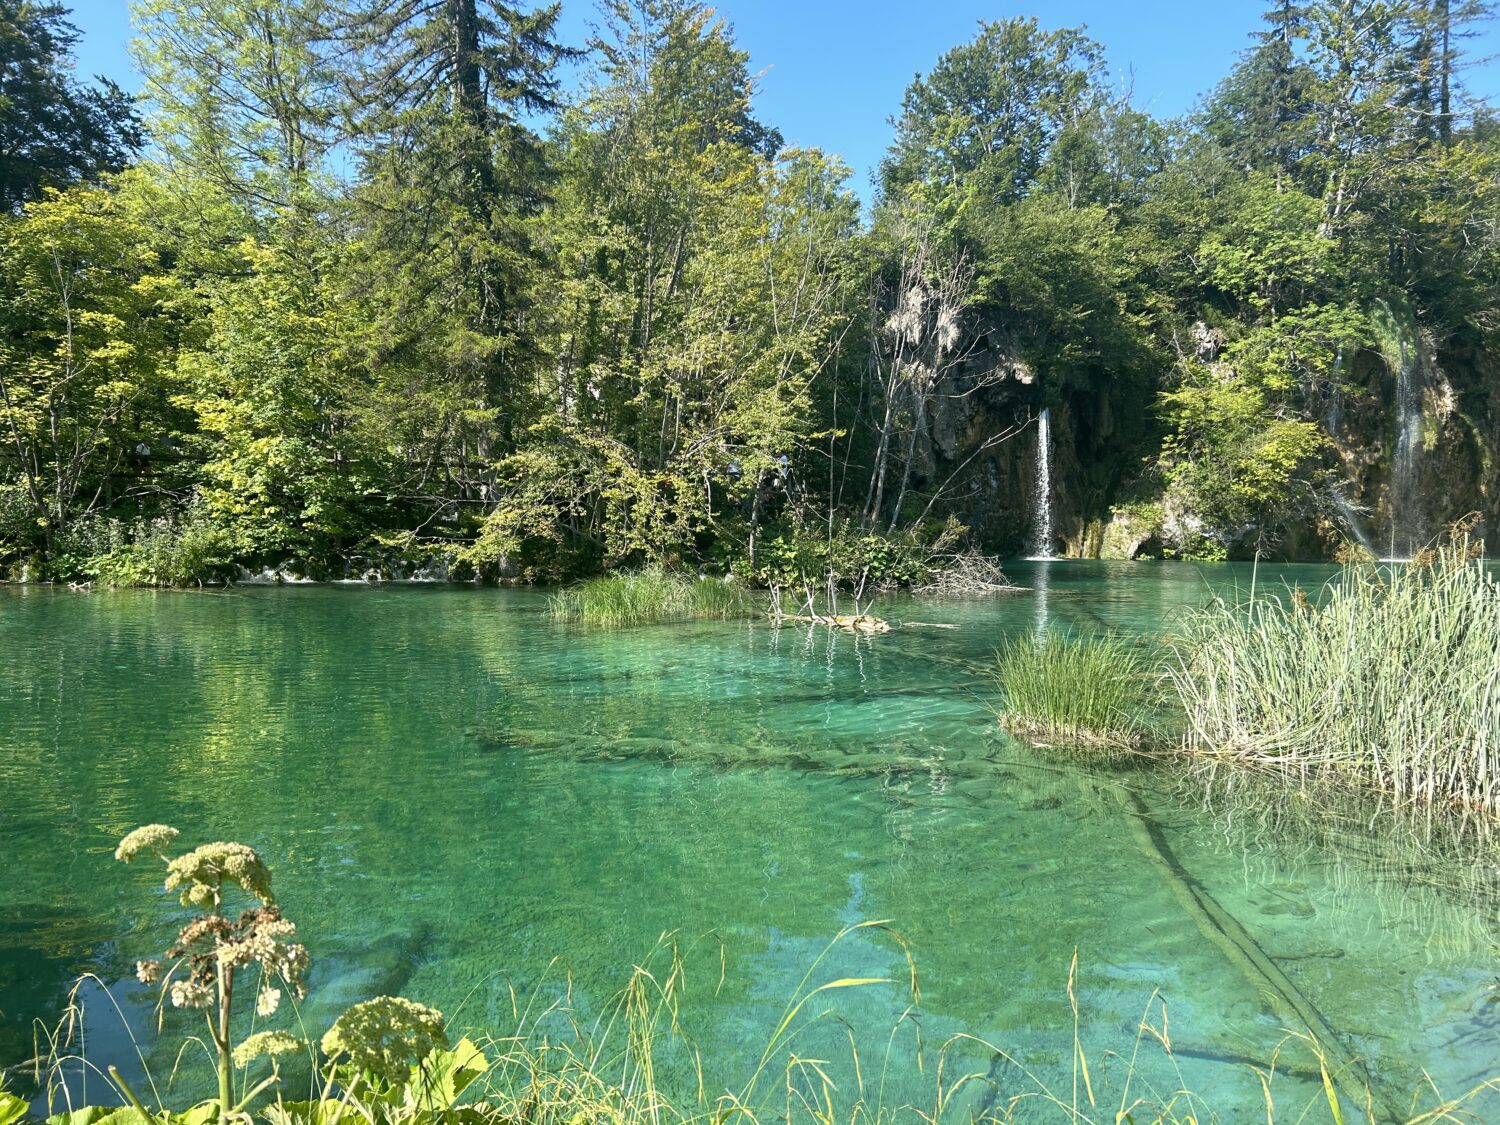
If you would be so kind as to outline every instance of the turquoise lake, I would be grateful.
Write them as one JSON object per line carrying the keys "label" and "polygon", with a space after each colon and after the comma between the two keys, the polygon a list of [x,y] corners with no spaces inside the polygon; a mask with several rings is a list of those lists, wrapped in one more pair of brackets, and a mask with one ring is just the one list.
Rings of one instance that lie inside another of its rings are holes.
{"label": "turquoise lake", "polygon": [[[394,992],[443,1009],[456,1028],[512,1028],[512,994],[557,997],[570,973],[574,1008],[593,1015],[668,932],[687,950],[682,1032],[701,1052],[710,1093],[742,1083],[809,965],[843,926],[888,919],[916,959],[921,1000],[896,983],[836,990],[812,1007],[832,1012],[794,1045],[849,1083],[848,1037],[857,1039],[868,1086],[883,1072],[887,1104],[929,1102],[940,1044],[963,1031],[1006,1049],[1011,1063],[968,1041],[952,1048],[953,1066],[985,1074],[972,1104],[1044,1087],[1072,1097],[1074,1021],[1067,980],[1076,953],[1081,1045],[1112,1105],[1144,1012],[1166,1005],[1173,1056],[1150,1039],[1141,1047],[1134,1092],[1196,1088],[1226,1120],[1252,1119],[1262,1097],[1253,1071],[1283,1045],[1287,1071],[1274,1082],[1279,1110],[1321,1097],[1285,1012],[1184,903],[1182,890],[1142,846],[1142,818],[1195,885],[1222,907],[1327,1022],[1388,1104],[1406,1105],[1426,1075],[1452,1095],[1500,1073],[1494,866],[1481,856],[1436,860],[1358,816],[1299,815],[1295,795],[1273,816],[1162,769],[1099,767],[1035,750],[998,731],[992,654],[1007,638],[1042,628],[1163,634],[1179,612],[1250,581],[1248,567],[1065,562],[1010,566],[1024,592],[971,600],[885,599],[875,613],[956,628],[905,628],[868,639],[742,620],[608,630],[552,623],[543,593],[434,586],[254,588],[158,594],[0,587],[0,1067],[31,1055],[34,1020],[55,1021],[78,974],[102,977],[124,1014],[86,987],[88,1058],[139,1072],[121,1021],[133,1028],[159,1081],[171,1070],[177,1035],[156,1036],[151,991],[133,981],[134,960],[161,952],[182,914],[159,890],[159,868],[112,862],[117,838],[143,822],[175,824],[188,844],[235,838],[260,849],[315,961],[303,1019],[317,1033],[351,1001]],[[893,939],[864,930],[838,944],[811,980],[904,976],[905,960]],[[1320,583],[1328,567],[1260,567],[1257,583]],[[662,1083],[683,1090],[693,1083],[681,1044],[664,1052]],[[207,1072],[190,1060],[177,1086],[199,1094]],[[1500,1096],[1470,1106],[1480,1119],[1500,1120]],[[169,1012],[168,1032],[191,1027]]]}

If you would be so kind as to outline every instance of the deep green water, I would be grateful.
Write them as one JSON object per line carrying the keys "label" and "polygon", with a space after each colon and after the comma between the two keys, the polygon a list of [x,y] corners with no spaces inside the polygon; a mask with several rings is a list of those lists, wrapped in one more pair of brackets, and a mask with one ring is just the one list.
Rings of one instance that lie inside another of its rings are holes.
{"label": "deep green water", "polygon": [[[168,1072],[172,1053],[151,1035],[150,995],[130,978],[134,960],[160,951],[172,929],[152,868],[112,863],[116,838],[142,822],[174,823],[191,843],[226,837],[255,844],[274,865],[279,896],[316,957],[306,1020],[316,1031],[352,1000],[393,991],[443,1008],[458,1024],[510,1028],[510,989],[556,995],[560,956],[572,973],[574,1006],[588,1013],[618,988],[666,930],[692,944],[683,1017],[716,1089],[743,1079],[808,964],[843,925],[890,918],[916,957],[922,1000],[895,1040],[886,1101],[922,1098],[934,1075],[910,1063],[917,1024],[930,1054],[948,1034],[970,1031],[1008,1049],[1066,1097],[1072,1084],[1068,966],[1077,950],[1084,1045],[1095,1065],[1109,1048],[1128,1054],[1154,989],[1166,999],[1176,1064],[1145,1048],[1141,1074],[1164,1091],[1186,1082],[1233,1118],[1258,1104],[1258,1084],[1241,1060],[1267,1061],[1289,1020],[1188,914],[1109,787],[1133,786],[1184,870],[1236,918],[1369,1067],[1383,1094],[1403,1101],[1427,1072],[1450,1094],[1500,1072],[1494,904],[1459,866],[1420,862],[1388,835],[1313,817],[1257,818],[1231,800],[1207,809],[1158,773],[1108,775],[1041,756],[997,733],[986,666],[1003,638],[1043,626],[1163,632],[1176,611],[1249,574],[1226,566],[1067,563],[1013,568],[1032,591],[989,600],[884,604],[890,618],[959,624],[861,639],[739,621],[606,631],[551,624],[539,593],[438,588],[245,588],[215,593],[0,591],[0,1064],[29,1054],[33,1019],[55,1017],[78,973],[98,972],[146,1041],[153,1072]],[[872,1085],[890,1032],[911,998],[893,985],[827,994],[858,1037]],[[859,933],[837,948],[815,977],[903,975],[893,942]],[[90,990],[89,1057],[130,1065],[118,1017]],[[1020,1092],[1033,1081],[970,1047],[962,1060]],[[827,1022],[798,1045],[806,1054],[839,1059],[844,1030]],[[1295,1078],[1278,1078],[1279,1106],[1302,1105],[1315,1091]],[[1319,580],[1326,569],[1261,568],[1260,582]]]}

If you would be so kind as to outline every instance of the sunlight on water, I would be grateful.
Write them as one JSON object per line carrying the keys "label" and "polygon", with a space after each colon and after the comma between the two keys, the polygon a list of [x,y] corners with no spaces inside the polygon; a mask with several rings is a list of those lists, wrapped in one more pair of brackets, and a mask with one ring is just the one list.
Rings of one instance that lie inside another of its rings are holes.
{"label": "sunlight on water", "polygon": [[[279,895],[315,955],[308,1020],[316,1030],[354,999],[395,992],[441,1007],[463,1025],[510,1027],[510,989],[561,988],[552,957],[564,958],[584,1007],[608,997],[666,930],[693,942],[684,1022],[718,1088],[744,1079],[807,965],[842,925],[888,918],[910,944],[922,982],[921,1011],[897,1036],[888,1089],[918,1100],[931,1081],[908,1061],[916,1020],[929,1046],[962,1029],[1003,1045],[1048,1082],[1070,1083],[1072,1018],[1064,987],[1076,949],[1087,1051],[1128,1050],[1153,989],[1166,997],[1181,1078],[1154,1054],[1145,1072],[1162,1089],[1186,1081],[1226,1105],[1255,1106],[1258,1084],[1241,1062],[1268,1059],[1289,1025],[1250,974],[1204,934],[1113,795],[1128,784],[1190,876],[1235,918],[1392,1094],[1409,1094],[1426,1070],[1453,1094],[1500,1068],[1488,990],[1496,975],[1493,903],[1372,835],[1229,806],[1206,811],[1157,774],[1108,775],[1047,759],[997,733],[987,664],[1002,639],[1039,627],[1163,633],[1175,611],[1249,575],[1238,568],[1073,563],[1012,569],[1031,591],[996,599],[921,604],[919,619],[961,626],[860,638],[734,622],[605,631],[553,625],[539,593],[450,589],[244,589],[215,593],[95,593],[0,589],[0,848],[0,1065],[30,1053],[32,1019],[55,1017],[76,974],[98,971],[151,1043],[150,995],[129,979],[134,959],[160,951],[171,924],[150,907],[154,872],[112,863],[115,839],[141,822],[175,823],[190,842],[235,837],[259,847],[274,865]],[[848,991],[830,1002],[877,1057],[910,998],[896,985]],[[862,934],[835,950],[826,975],[901,976],[903,959],[893,942]],[[95,1015],[91,1056],[128,1064],[116,1018]],[[1257,582],[1321,580],[1326,568],[1261,567]],[[799,1049],[835,1053],[845,1033],[830,1023]],[[895,621],[917,615],[896,598],[876,608]],[[1009,1082],[987,1053],[970,1051],[970,1063]],[[150,1053],[153,1070],[172,1065],[165,1046]]]}

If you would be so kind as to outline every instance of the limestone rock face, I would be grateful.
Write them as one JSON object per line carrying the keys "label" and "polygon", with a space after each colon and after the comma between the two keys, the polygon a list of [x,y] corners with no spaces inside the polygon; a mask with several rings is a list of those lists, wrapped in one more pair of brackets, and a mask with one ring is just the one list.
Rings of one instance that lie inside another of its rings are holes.
{"label": "limestone rock face", "polygon": [[[976,544],[988,554],[1023,554],[1034,546],[1034,495],[1037,472],[1037,415],[1050,409],[1053,552],[1076,557],[1153,557],[1194,539],[1203,522],[1184,499],[1143,484],[1142,469],[1156,454],[1159,435],[1145,415],[1152,391],[1118,389],[1104,379],[1082,388],[1042,379],[1001,340],[988,336],[960,369],[945,376],[916,444],[913,488],[924,494],[940,493],[932,512],[955,515],[974,530]],[[1491,361],[1479,337],[1437,340],[1394,301],[1376,319],[1381,340],[1341,361],[1336,387],[1306,387],[1306,409],[1331,438],[1313,497],[1290,523],[1268,529],[1259,546],[1273,558],[1332,559],[1353,542],[1382,555],[1408,553],[1406,542],[1428,542],[1461,517],[1477,511],[1492,554],[1500,550],[1500,364]],[[1204,323],[1193,326],[1189,347],[1204,362],[1223,361],[1224,338]],[[1249,533],[1230,553],[1247,557],[1257,544]]]}
{"label": "limestone rock face", "polygon": [[1053,390],[1045,400],[1040,381],[1026,364],[996,343],[977,349],[963,369],[945,378],[917,447],[917,477],[923,492],[941,491],[934,512],[954,514],[974,530],[977,543],[987,554],[1021,554],[1034,545],[1034,496],[1038,465],[1038,415],[1045,405],[1050,411],[1053,547],[1057,554],[1097,553],[1097,526],[1107,521],[1125,469],[1140,461],[1123,451],[1142,436],[1117,425],[1118,408],[1110,394]]}

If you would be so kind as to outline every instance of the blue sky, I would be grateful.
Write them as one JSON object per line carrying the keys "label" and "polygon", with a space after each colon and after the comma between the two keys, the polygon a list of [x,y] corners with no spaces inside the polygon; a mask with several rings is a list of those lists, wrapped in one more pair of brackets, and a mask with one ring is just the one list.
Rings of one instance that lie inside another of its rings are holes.
{"label": "blue sky", "polygon": [[[947,48],[971,38],[979,20],[1032,14],[1049,27],[1087,25],[1091,36],[1103,43],[1116,80],[1130,83],[1137,106],[1163,117],[1185,112],[1228,71],[1236,54],[1246,46],[1270,0],[1033,0],[1028,5],[932,0],[724,0],[716,8],[735,28],[737,42],[751,53],[754,68],[764,71],[758,108],[761,118],[780,129],[790,144],[814,145],[842,154],[855,172],[855,186],[868,196],[868,175],[878,162],[890,137],[887,119],[898,110],[903,90],[917,72],[926,71]],[[133,89],[140,84],[125,47],[130,35],[128,0],[74,0],[73,22],[84,32],[77,63],[81,75],[102,73]],[[561,28],[565,41],[581,44],[594,17],[594,0],[565,0]],[[1486,96],[1500,95],[1500,63],[1477,66],[1467,77],[1472,90]],[[1477,56],[1500,53],[1500,27],[1490,26],[1472,48]]]}

